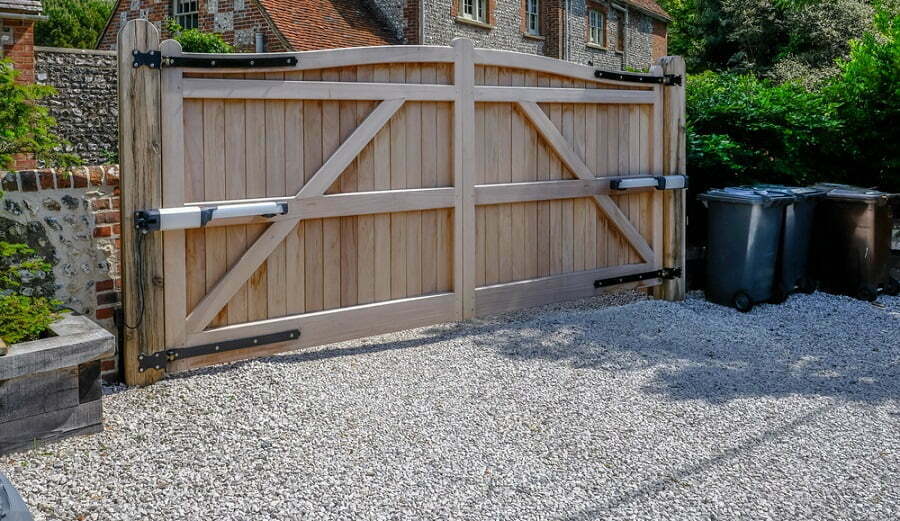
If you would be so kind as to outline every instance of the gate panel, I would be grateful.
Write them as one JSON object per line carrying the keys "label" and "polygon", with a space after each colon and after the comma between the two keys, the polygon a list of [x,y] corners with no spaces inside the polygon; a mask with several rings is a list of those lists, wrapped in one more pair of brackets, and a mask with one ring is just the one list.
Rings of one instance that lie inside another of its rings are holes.
{"label": "gate panel", "polygon": [[[642,77],[646,85],[594,79],[592,69],[542,57],[472,48],[471,42],[457,41],[452,48],[407,46],[332,50],[275,55],[295,62],[263,71],[250,65],[255,55],[193,55],[194,59],[245,63],[213,71],[165,62],[162,73],[127,66],[130,51],[156,28],[144,21],[132,21],[121,42],[122,134],[128,134],[135,114],[158,111],[162,122],[145,136],[123,144],[123,187],[144,186],[146,191],[123,198],[123,223],[131,223],[134,210],[149,208],[203,212],[212,219],[194,228],[166,230],[142,246],[126,233],[122,247],[137,260],[125,264],[125,306],[133,323],[143,293],[153,293],[145,312],[150,318],[125,340],[129,383],[148,383],[160,377],[161,370],[138,371],[140,355],[170,372],[238,359],[596,294],[594,280],[643,273],[683,261],[676,239],[683,236],[683,206],[663,202],[663,192],[648,189],[613,192],[610,180],[625,177],[684,173],[676,159],[684,140],[679,111],[680,86],[662,87],[660,69]],[[299,341],[215,353],[218,343],[234,340],[251,347],[255,338],[300,330]],[[259,202],[288,204],[284,215],[217,216],[217,211]],[[163,258],[165,278],[154,269],[150,281],[135,281],[141,259]],[[162,173],[136,167],[135,158],[158,155],[162,143]],[[161,80],[160,96],[140,97],[132,85]],[[159,45],[165,58],[184,57],[176,41]],[[180,348],[200,346],[210,355],[188,357]],[[652,278],[630,287],[650,287],[662,282]],[[662,294],[677,299],[677,290]]]}

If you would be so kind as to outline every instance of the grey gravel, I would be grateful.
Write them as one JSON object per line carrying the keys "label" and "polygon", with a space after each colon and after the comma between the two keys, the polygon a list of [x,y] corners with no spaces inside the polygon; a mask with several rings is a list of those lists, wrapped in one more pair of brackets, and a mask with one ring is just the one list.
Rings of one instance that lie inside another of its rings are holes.
{"label": "grey gravel", "polygon": [[760,306],[746,316],[693,297],[681,304],[646,300],[635,294],[621,294],[463,324],[438,326],[203,370],[169,379],[148,388],[124,390],[105,396],[106,431],[0,459],[0,464],[32,507],[37,519],[90,520],[486,519],[891,520],[900,518],[900,298],[882,298],[881,307],[825,294],[793,297],[783,306]]}

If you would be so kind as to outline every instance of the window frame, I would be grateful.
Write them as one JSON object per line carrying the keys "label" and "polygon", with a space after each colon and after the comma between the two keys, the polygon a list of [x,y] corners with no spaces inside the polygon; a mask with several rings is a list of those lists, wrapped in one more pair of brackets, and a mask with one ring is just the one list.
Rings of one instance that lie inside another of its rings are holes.
{"label": "window frame", "polygon": [[[461,7],[459,16],[465,19],[484,24],[488,24],[488,0],[459,0]],[[471,6],[472,13],[467,12],[468,6]]]}
{"label": "window frame", "polygon": [[[525,32],[530,35],[535,36],[541,36],[540,0],[525,0]],[[532,28],[532,16],[534,21],[534,25]],[[533,12],[528,8],[533,7]]]}
{"label": "window frame", "polygon": [[[184,29],[199,29],[200,0],[173,0],[172,9],[172,15],[175,21]],[[191,6],[193,3],[194,11],[185,10],[179,11],[186,6]],[[185,25],[184,21],[187,17],[192,23]]]}
{"label": "window frame", "polygon": [[[607,45],[607,32],[606,28],[607,20],[607,13],[596,7],[588,7],[587,28],[588,43],[605,48]],[[599,23],[595,26],[593,22],[595,15],[599,18]],[[594,33],[595,29],[598,32],[596,40],[594,37]]]}

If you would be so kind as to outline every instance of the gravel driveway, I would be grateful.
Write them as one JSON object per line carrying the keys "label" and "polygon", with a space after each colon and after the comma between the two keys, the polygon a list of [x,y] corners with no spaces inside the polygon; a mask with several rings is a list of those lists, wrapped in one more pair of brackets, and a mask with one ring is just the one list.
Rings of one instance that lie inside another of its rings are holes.
{"label": "gravel driveway", "polygon": [[169,379],[145,389],[131,389],[106,396],[106,432],[0,459],[0,464],[34,510],[37,519],[154,520],[421,519],[520,520],[668,519],[893,520],[900,517],[900,299],[882,298],[882,307],[828,295],[796,296],[783,306],[761,306],[746,316],[693,297],[681,305],[645,300],[634,294],[621,294],[461,325],[438,326],[209,369]]}

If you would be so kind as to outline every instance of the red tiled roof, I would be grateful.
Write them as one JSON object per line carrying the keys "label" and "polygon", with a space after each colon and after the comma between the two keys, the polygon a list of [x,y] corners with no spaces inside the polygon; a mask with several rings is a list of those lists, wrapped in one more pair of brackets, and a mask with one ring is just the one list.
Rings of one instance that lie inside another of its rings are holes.
{"label": "red tiled roof", "polygon": [[41,0],[0,0],[0,10],[7,11],[22,11],[32,13],[40,13],[42,10]]}
{"label": "red tiled roof", "polygon": [[257,0],[277,29],[294,51],[347,47],[390,45],[399,43],[381,23],[376,16],[362,0]]}
{"label": "red tiled roof", "polygon": [[632,5],[649,13],[665,19],[666,21],[671,20],[671,16],[654,0],[627,0],[627,3]]}

